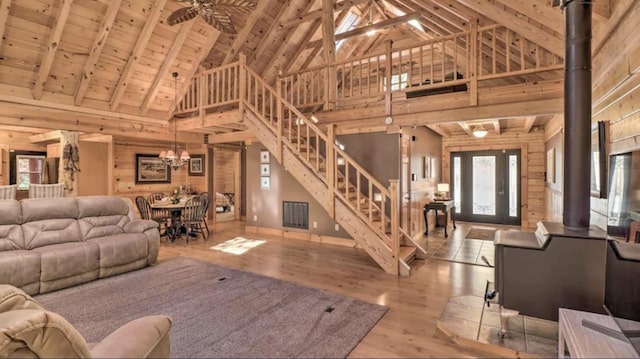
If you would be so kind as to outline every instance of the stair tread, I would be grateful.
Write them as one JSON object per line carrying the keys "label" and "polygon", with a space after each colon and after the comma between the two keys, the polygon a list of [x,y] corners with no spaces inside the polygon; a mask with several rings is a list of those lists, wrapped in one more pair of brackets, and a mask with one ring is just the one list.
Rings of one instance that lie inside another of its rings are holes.
{"label": "stair tread", "polygon": [[417,251],[417,247],[407,246],[401,246],[399,252],[399,258],[406,262],[414,257]]}

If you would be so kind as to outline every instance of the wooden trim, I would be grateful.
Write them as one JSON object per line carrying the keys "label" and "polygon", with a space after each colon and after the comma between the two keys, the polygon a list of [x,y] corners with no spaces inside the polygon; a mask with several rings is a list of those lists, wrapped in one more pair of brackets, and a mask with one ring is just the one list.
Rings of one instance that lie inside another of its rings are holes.
{"label": "wooden trim", "polygon": [[347,247],[356,248],[357,244],[355,240],[324,235],[320,235],[306,232],[300,232],[287,230],[253,226],[245,226],[245,233],[261,234],[280,237],[286,239],[306,240],[314,242]]}

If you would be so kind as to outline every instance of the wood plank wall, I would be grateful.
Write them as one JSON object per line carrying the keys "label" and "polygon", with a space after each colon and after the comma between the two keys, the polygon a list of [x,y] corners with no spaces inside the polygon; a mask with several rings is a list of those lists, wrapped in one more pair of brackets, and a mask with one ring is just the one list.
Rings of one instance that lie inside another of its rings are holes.
{"label": "wood plank wall", "polygon": [[564,121],[564,115],[556,115],[549,121],[545,127],[545,171],[547,166],[546,159],[546,153],[551,147],[555,148],[555,182],[551,183],[547,181],[545,184],[545,221],[562,222],[563,218],[563,182],[564,176],[563,172],[564,150],[563,127]]}
{"label": "wood plank wall", "polygon": [[[137,195],[147,196],[155,192],[163,192],[167,193],[171,192],[178,186],[189,183],[199,192],[206,191],[206,182],[209,176],[188,176],[187,169],[183,167],[171,173],[171,183],[153,184],[135,184],[135,162],[136,154],[159,154],[161,150],[166,149],[168,145],[126,141],[116,139],[114,149],[114,187],[113,191],[114,195],[129,198],[133,201]],[[206,145],[201,146],[189,146],[188,150],[190,154],[204,154],[206,157]]]}
{"label": "wood plank wall", "polygon": [[534,229],[537,222],[543,220],[545,216],[544,174],[545,170],[545,156],[544,131],[535,129],[529,133],[525,133],[520,130],[507,130],[500,135],[490,134],[482,139],[476,139],[466,134],[448,137],[443,139],[443,155],[442,159],[443,167],[443,180],[450,183],[450,152],[488,150],[521,149],[521,176],[522,180],[521,201],[521,224],[522,228]]}
{"label": "wood plank wall", "polygon": [[215,168],[214,173],[215,188],[218,193],[231,193],[235,192],[234,171],[235,167],[234,156],[235,151],[230,149],[216,147],[214,150],[214,164]]}

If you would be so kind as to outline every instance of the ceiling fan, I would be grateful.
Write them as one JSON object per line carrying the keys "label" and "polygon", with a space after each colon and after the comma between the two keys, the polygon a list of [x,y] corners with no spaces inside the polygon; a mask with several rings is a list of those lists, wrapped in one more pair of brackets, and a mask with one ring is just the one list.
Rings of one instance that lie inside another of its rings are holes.
{"label": "ceiling fan", "polygon": [[256,3],[252,1],[242,0],[175,0],[179,2],[186,2],[191,3],[191,7],[187,7],[179,9],[170,14],[167,19],[167,23],[171,26],[195,18],[198,14],[209,24],[220,31],[234,35],[236,31],[231,19],[230,14],[245,14],[255,9]]}

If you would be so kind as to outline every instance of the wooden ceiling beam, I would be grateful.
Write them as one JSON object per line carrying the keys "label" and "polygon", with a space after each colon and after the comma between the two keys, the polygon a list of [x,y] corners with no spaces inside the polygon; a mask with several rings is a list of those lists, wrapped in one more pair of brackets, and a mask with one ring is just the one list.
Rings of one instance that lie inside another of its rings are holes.
{"label": "wooden ceiling beam", "polygon": [[607,21],[611,16],[611,0],[597,0],[592,2],[592,6],[593,14],[596,20],[603,21]]}
{"label": "wooden ceiling beam", "polygon": [[197,129],[224,125],[232,123],[238,123],[242,120],[242,116],[239,110],[232,110],[219,113],[206,114],[204,120],[199,116],[181,119],[177,119],[177,127],[182,130],[189,131]]}
{"label": "wooden ceiling beam", "polygon": [[0,45],[1,47],[2,43],[4,37],[4,33],[11,6],[11,0],[1,0],[0,3]]}
{"label": "wooden ceiling beam", "polygon": [[282,6],[271,24],[268,30],[267,30],[259,43],[258,47],[255,50],[248,58],[250,58],[252,62],[261,57],[263,53],[270,45],[268,39],[278,27],[277,25],[280,20],[287,10],[289,6],[290,2],[286,1]]}
{"label": "wooden ceiling beam", "polygon": [[[273,66],[279,59],[282,54],[288,46],[291,39],[296,33],[297,27],[295,27],[290,29],[286,32],[285,36],[282,40],[277,47],[275,52],[271,55],[266,65],[265,65],[260,73],[261,76],[264,77],[265,72],[272,70]],[[315,1],[309,1],[300,12],[305,13],[313,6],[314,2]]]}
{"label": "wooden ceiling beam", "polygon": [[236,38],[231,47],[227,52],[223,61],[221,65],[227,64],[231,62],[235,59],[238,54],[240,50],[251,33],[255,25],[264,15],[268,5],[274,5],[269,1],[257,1],[256,9],[251,12],[243,27],[237,35]]}
{"label": "wooden ceiling beam", "polygon": [[175,61],[190,33],[195,21],[189,21],[182,24],[179,31],[160,68],[154,79],[154,80],[141,106],[142,113],[146,115],[150,109],[153,102],[159,92],[163,80],[168,74],[170,69],[174,64]]}
{"label": "wooden ceiling beam", "polygon": [[165,6],[167,0],[155,0],[141,33],[139,35],[133,50],[121,74],[110,101],[110,110],[115,111],[119,105],[126,91],[129,81],[133,75],[135,68],[142,57],[153,32],[160,18],[161,13]]}
{"label": "wooden ceiling beam", "polygon": [[49,76],[62,35],[69,15],[73,0],[62,0],[61,6],[48,40],[48,44],[41,62],[33,90],[33,97],[36,99],[41,99],[44,91],[44,86]]}
{"label": "wooden ceiling beam", "polygon": [[123,0],[111,0],[108,9],[102,21],[97,35],[95,39],[88,58],[83,69],[81,81],[76,91],[74,98],[74,103],[79,106],[82,102],[93,76],[95,67],[96,67],[101,55],[121,4]]}
{"label": "wooden ceiling beam", "polygon": [[[369,30],[374,30],[374,31],[383,29],[400,24],[400,23],[407,22],[411,20],[418,20],[420,16],[418,13],[412,13],[403,16],[381,21],[374,24],[356,28],[350,31],[345,32],[335,35],[335,41],[342,40],[351,37],[366,34]],[[307,44],[307,48],[316,47],[323,43],[323,39],[319,40],[313,41]]]}
{"label": "wooden ceiling beam", "polygon": [[542,5],[534,1],[528,0],[497,0],[497,1],[510,8],[547,27],[560,34],[564,34],[564,17],[562,11],[558,8],[553,8]]}
{"label": "wooden ceiling beam", "polygon": [[236,132],[231,132],[213,135],[214,136],[209,136],[209,144],[215,144],[231,142],[242,142],[248,140],[252,140],[256,137],[252,131],[234,131]]}
{"label": "wooden ceiling beam", "polygon": [[473,136],[473,130],[472,132],[470,125],[465,122],[458,122],[458,124],[469,136]]}
{"label": "wooden ceiling beam", "polygon": [[295,52],[289,59],[283,68],[283,73],[287,73],[306,48],[305,46],[315,34],[320,27],[322,23],[321,19],[316,19],[312,24],[299,44]]}
{"label": "wooden ceiling beam", "polygon": [[[294,19],[284,22],[280,23],[280,27],[287,28],[299,25],[302,23],[307,22],[313,20],[322,18],[323,10],[324,9],[320,9],[309,12]],[[347,10],[356,5],[369,2],[372,0],[348,0],[334,4],[334,12],[342,11],[343,10]]]}
{"label": "wooden ceiling beam", "polygon": [[335,42],[339,40],[335,34],[336,25],[334,19],[334,5],[332,0],[322,0],[322,39],[320,41],[322,45],[325,64],[333,64],[336,60],[336,47]]}
{"label": "wooden ceiling beam", "polygon": [[458,2],[502,25],[544,48],[548,50],[552,53],[560,57],[564,58],[564,41],[562,37],[556,36],[542,30],[538,27],[530,23],[525,19],[517,17],[503,8],[485,0],[458,0]]}
{"label": "wooden ceiling beam", "polygon": [[538,116],[528,116],[525,121],[524,129],[525,133],[529,133],[531,130],[534,124],[537,117]]}
{"label": "wooden ceiling beam", "polygon": [[55,131],[50,131],[48,132],[31,135],[29,139],[31,143],[35,144],[42,143],[48,143],[53,142],[60,141],[62,134],[63,133],[59,130],[53,130]]}

